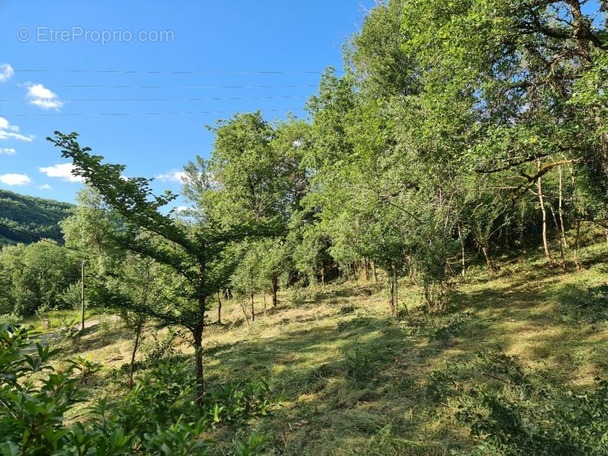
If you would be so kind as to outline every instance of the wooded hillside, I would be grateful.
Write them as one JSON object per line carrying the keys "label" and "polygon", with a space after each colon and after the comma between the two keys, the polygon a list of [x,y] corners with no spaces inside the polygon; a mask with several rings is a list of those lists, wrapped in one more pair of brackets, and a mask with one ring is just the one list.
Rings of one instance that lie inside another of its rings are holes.
{"label": "wooded hillside", "polygon": [[62,202],[23,195],[0,189],[0,246],[18,243],[32,243],[44,238],[62,242],[63,237],[58,223],[70,215],[74,205]]}

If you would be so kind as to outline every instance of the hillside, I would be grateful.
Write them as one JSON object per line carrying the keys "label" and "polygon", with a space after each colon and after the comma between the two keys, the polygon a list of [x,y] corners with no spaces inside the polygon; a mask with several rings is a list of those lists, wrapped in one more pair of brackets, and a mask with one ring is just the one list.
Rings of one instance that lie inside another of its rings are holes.
{"label": "hillside", "polygon": [[74,206],[69,203],[23,195],[0,189],[0,246],[17,243],[31,243],[43,238],[51,239],[61,242],[62,236],[58,223],[69,215]]}
{"label": "hillside", "polygon": [[[525,259],[503,259],[501,271],[494,274],[476,266],[460,282],[446,313],[430,315],[421,310],[416,285],[403,281],[400,294],[402,302],[408,304],[410,314],[392,320],[383,284],[364,280],[281,293],[278,308],[266,308],[260,296],[256,301],[258,316],[254,323],[244,321],[242,309],[236,299],[224,303],[223,325],[211,325],[207,332],[206,370],[210,385],[267,381],[272,412],[253,421],[250,430],[269,436],[264,454],[305,455],[497,455],[483,444],[487,431],[472,435],[472,419],[478,425],[492,426],[482,420],[492,404],[504,405],[504,416],[490,415],[501,426],[511,425],[510,445],[536,449],[523,454],[544,454],[545,440],[562,432],[579,433],[575,425],[571,429],[563,424],[585,406],[577,398],[591,401],[596,378],[608,375],[606,360],[605,266],[608,250],[604,242],[584,248],[584,270],[569,273],[545,267],[540,252]],[[104,366],[89,383],[93,396],[121,395],[132,348],[132,328],[116,326],[110,318],[100,317],[101,322],[67,350],[67,357],[81,356]],[[177,364],[193,349],[177,332],[155,332],[150,327],[138,359],[145,366],[162,353]],[[220,426],[209,437],[230,447],[234,431]],[[517,442],[522,426],[528,440]],[[541,410],[552,410],[551,421]],[[224,454],[221,443],[214,454]],[[572,454],[561,449],[553,454]]]}

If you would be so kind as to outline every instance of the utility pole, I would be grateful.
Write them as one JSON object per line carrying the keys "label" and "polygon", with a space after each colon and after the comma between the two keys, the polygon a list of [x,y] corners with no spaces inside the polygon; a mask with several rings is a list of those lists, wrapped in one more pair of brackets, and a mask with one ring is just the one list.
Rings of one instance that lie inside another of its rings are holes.
{"label": "utility pole", "polygon": [[87,260],[82,260],[81,265],[81,308],[82,312],[81,321],[81,331],[84,331],[85,327],[85,285],[84,268],[86,261]]}

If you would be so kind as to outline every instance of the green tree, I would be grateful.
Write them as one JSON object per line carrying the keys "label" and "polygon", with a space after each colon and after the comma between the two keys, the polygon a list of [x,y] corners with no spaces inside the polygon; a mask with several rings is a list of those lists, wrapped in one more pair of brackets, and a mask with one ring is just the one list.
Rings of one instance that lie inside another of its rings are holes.
{"label": "green tree", "polygon": [[[56,137],[48,140],[61,148],[63,157],[72,159],[75,166],[75,173],[80,176],[103,197],[104,202],[126,221],[122,231],[114,234],[112,239],[121,247],[144,257],[151,258],[173,270],[181,279],[180,295],[184,303],[183,307],[158,310],[148,307],[140,309],[165,323],[181,325],[190,331],[195,353],[195,370],[197,381],[197,402],[203,403],[205,394],[203,346],[203,336],[205,325],[205,314],[208,309],[210,298],[224,286],[234,267],[228,256],[227,250],[234,242],[254,233],[247,225],[225,228],[212,218],[212,213],[201,208],[195,215],[195,224],[184,223],[169,214],[164,214],[161,209],[175,199],[175,195],[169,192],[162,195],[153,195],[148,178],[123,178],[124,165],[102,163],[103,157],[90,154],[91,148],[81,148],[77,141],[77,133],[66,135],[56,131]],[[204,194],[214,188],[206,169],[198,169],[195,163],[188,167],[190,179],[190,196],[197,192],[201,195],[197,203],[204,201]],[[106,297],[110,302],[113,298],[111,294]]]}
{"label": "green tree", "polygon": [[0,251],[0,272],[3,281],[9,290],[6,299],[4,311],[24,316],[32,315],[36,311],[42,308],[48,309],[63,308],[67,304],[64,298],[63,293],[69,286],[77,281],[79,276],[79,263],[70,255],[66,249],[49,240],[44,240],[28,245],[19,244],[14,246],[7,246]]}
{"label": "green tree", "polygon": [[209,170],[217,187],[212,195],[214,206],[218,212],[217,216],[226,225],[263,222],[273,224],[282,234],[272,242],[268,240],[248,240],[243,259],[237,271],[237,276],[233,282],[253,300],[254,292],[271,287],[273,306],[276,306],[279,279],[285,269],[289,267],[289,254],[286,250],[288,244],[284,242],[291,216],[299,208],[300,202],[306,190],[306,178],[300,167],[302,152],[308,144],[308,129],[305,123],[292,118],[274,127],[263,119],[260,112],[239,114],[228,120],[219,122],[214,130],[216,137]]}

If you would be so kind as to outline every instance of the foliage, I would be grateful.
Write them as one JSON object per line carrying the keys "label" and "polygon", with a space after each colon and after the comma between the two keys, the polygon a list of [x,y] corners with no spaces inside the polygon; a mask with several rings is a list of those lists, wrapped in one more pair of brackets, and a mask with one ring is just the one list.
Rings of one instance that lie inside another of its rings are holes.
{"label": "foliage", "polygon": [[483,438],[489,446],[506,455],[604,455],[608,449],[605,438],[608,428],[608,383],[599,380],[595,389],[587,391],[574,391],[564,385],[554,385],[537,373],[527,373],[514,359],[501,355],[491,355],[483,361],[481,373],[498,380],[498,384],[474,387],[466,391],[457,417],[470,425],[473,435]]}
{"label": "foliage", "polygon": [[79,389],[79,380],[72,375],[78,370],[84,367],[76,360],[63,372],[54,372],[49,363],[50,358],[57,354],[57,350],[53,350],[36,343],[34,352],[26,349],[31,347],[26,329],[9,332],[5,326],[0,326],[0,404],[0,434],[2,438],[0,450],[4,454],[25,454],[38,455],[56,453],[62,448],[67,435],[62,429],[65,413],[84,398]]}
{"label": "foliage", "polygon": [[19,244],[3,248],[0,252],[0,313],[14,313],[24,317],[34,314],[37,310],[69,308],[72,304],[64,293],[66,289],[76,282],[79,276],[79,267],[69,251],[50,240],[44,240],[29,245]]}
{"label": "foliage", "polygon": [[[221,425],[244,425],[251,417],[268,414],[271,406],[266,397],[269,391],[266,382],[222,386],[211,393],[211,399],[202,410],[191,399],[197,384],[191,372],[180,363],[161,363],[142,377],[136,388],[119,400],[102,399],[85,411],[81,411],[77,421],[67,421],[66,416],[87,394],[81,389],[100,367],[82,358],[69,361],[66,371],[55,372],[48,362],[58,351],[36,344],[36,353],[32,353],[27,331],[23,329],[10,333],[4,325],[0,329],[0,402],[3,406],[0,410],[0,452],[7,455],[18,454],[34,455],[69,454],[173,454],[181,455],[206,454],[213,444],[201,436],[211,428]],[[246,441],[236,443],[235,454],[259,454],[265,446],[265,436],[253,435]]]}
{"label": "foliage", "polygon": [[63,241],[62,236],[58,223],[70,215],[74,205],[57,201],[22,195],[4,190],[0,190],[0,239],[0,246],[11,244],[22,243],[28,244],[43,239],[50,239],[59,243]]}
{"label": "foliage", "polygon": [[[225,286],[236,265],[235,258],[231,255],[230,248],[234,242],[254,233],[252,228],[245,225],[226,227],[213,217],[213,212],[202,206],[213,189],[206,162],[199,158],[197,163],[190,163],[186,170],[188,178],[187,193],[193,201],[201,205],[193,216],[198,217],[198,224],[190,225],[162,212],[162,208],[175,199],[176,195],[170,192],[154,196],[150,187],[150,178],[123,178],[124,165],[102,163],[103,157],[90,154],[91,149],[78,145],[76,132],[66,135],[56,131],[56,138],[47,138],[56,146],[62,148],[62,155],[73,160],[76,174],[80,175],[103,199],[104,203],[125,221],[121,229],[109,233],[113,243],[144,258],[148,258],[168,268],[180,278],[180,307],[161,308],[147,307],[146,303],[130,301],[128,307],[170,324],[179,324],[190,331],[194,348],[195,369],[198,382],[197,400],[202,402],[204,395],[203,344],[202,344],[208,300]],[[124,293],[101,285],[97,290],[103,299],[115,306],[124,301]]]}

